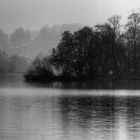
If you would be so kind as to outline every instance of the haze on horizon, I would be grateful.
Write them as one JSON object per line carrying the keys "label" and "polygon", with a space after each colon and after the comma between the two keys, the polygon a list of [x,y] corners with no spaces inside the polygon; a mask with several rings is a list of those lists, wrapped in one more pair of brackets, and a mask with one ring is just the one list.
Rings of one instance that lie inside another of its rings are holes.
{"label": "haze on horizon", "polygon": [[25,28],[26,29],[38,29],[46,24],[50,26],[57,24],[64,24],[79,23],[85,25],[89,25],[93,26],[95,24],[100,23],[106,21],[107,18],[115,14],[118,14],[123,16],[124,17],[128,15],[134,9],[138,9],[140,5],[140,1],[138,0],[86,0],[0,0],[0,28],[5,31],[9,33],[13,32],[16,28],[21,27]]}

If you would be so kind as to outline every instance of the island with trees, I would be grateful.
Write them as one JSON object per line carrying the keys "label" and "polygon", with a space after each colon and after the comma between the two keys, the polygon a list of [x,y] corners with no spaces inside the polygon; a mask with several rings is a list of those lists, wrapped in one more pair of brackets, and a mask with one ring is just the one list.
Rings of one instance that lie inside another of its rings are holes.
{"label": "island with trees", "polygon": [[116,15],[108,19],[106,23],[97,25],[92,28],[86,26],[72,33],[69,31],[64,31],[60,41],[56,48],[52,49],[52,53],[50,55],[43,57],[36,57],[28,70],[24,76],[26,81],[43,81],[47,82],[54,81],[69,81],[73,80],[77,81],[86,80],[109,79],[138,79],[140,76],[140,12],[132,12],[128,17],[127,22],[123,27],[120,21],[122,17]]}

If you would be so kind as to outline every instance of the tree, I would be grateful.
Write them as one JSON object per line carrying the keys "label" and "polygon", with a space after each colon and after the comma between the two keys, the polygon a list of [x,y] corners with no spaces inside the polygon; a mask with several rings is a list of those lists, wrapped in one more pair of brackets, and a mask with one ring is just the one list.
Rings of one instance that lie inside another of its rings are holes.
{"label": "tree", "polygon": [[73,34],[73,39],[74,51],[73,55],[75,56],[74,64],[75,66],[75,70],[78,77],[83,77],[87,76],[86,77],[90,75],[91,76],[90,74],[93,74],[93,60],[92,62],[93,58],[93,47],[94,47],[92,43],[93,43],[93,32],[92,28],[86,27],[83,28]]}
{"label": "tree", "polygon": [[9,39],[7,34],[5,33],[3,32],[5,31],[0,30],[0,49],[4,49],[3,50],[7,47],[9,46]]}
{"label": "tree", "polygon": [[109,23],[113,30],[114,37],[114,41],[116,41],[116,40],[119,36],[120,30],[119,32],[120,28],[120,24],[121,16],[117,15],[115,15],[113,16],[108,19]]}
{"label": "tree", "polygon": [[137,50],[136,52],[138,45],[139,41],[140,29],[140,12],[134,12],[130,14],[128,18],[128,21],[126,26],[127,30],[127,39],[130,45],[130,49],[132,56],[131,54],[133,61],[132,59],[133,63],[133,68],[134,76],[136,79],[137,71]]}
{"label": "tree", "polygon": [[20,27],[21,28],[18,28],[14,31],[15,32],[10,35],[10,39],[13,45],[19,46],[22,45],[26,44],[31,40],[31,36],[30,31],[26,30],[24,30],[24,29]]}
{"label": "tree", "polygon": [[[114,66],[115,66],[113,62],[114,56],[114,48],[113,43],[114,45],[113,41],[114,43],[114,33],[112,28],[110,24],[108,23],[107,23],[100,25],[96,25],[95,27],[96,31],[100,37],[100,44],[98,45],[100,48],[101,56],[100,54],[102,65],[103,76],[105,77],[109,77],[116,74],[115,73],[116,70]],[[98,62],[100,62],[99,60],[98,58]]]}
{"label": "tree", "polygon": [[72,35],[69,31],[65,31],[62,35],[62,38],[56,49],[53,49],[52,57],[51,62],[57,69],[60,69],[58,70],[62,72],[60,73],[64,76],[70,76],[72,74],[73,70],[73,60],[72,56],[73,58],[72,54],[73,52],[72,48],[73,50],[72,41]]}
{"label": "tree", "polygon": [[32,81],[32,80],[35,81],[50,81],[54,80],[54,75],[53,70],[49,62],[49,59],[46,57],[45,57],[42,59],[41,59],[38,57],[36,57],[34,61],[33,61],[31,66],[27,72],[26,72],[24,76],[25,78],[25,80]]}
{"label": "tree", "polygon": [[56,49],[53,49],[52,54],[52,59],[51,61],[53,65],[57,68],[62,71],[62,75],[66,77],[70,76],[74,77],[78,77],[80,78],[85,77],[89,75],[93,74],[93,69],[92,52],[93,54],[92,43],[93,33],[92,28],[86,27],[83,28],[72,34],[68,31],[66,31],[62,34],[62,38],[59,44]]}
{"label": "tree", "polygon": [[118,61],[115,55],[115,47],[117,47],[117,40],[119,37],[120,33],[119,28],[120,30],[120,21],[121,17],[117,15],[113,16],[108,20],[110,25],[112,29],[112,36],[113,34],[111,46],[112,55],[113,65],[114,72],[116,72],[117,76],[119,72]]}

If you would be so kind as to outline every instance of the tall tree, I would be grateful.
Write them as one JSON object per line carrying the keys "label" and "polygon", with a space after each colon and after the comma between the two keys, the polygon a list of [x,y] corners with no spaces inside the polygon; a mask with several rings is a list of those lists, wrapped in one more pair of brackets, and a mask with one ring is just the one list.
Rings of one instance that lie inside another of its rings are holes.
{"label": "tall tree", "polygon": [[93,67],[91,53],[93,54],[92,50],[93,46],[92,41],[93,37],[93,33],[92,28],[86,27],[83,28],[73,34],[74,50],[74,54],[76,57],[75,66],[78,77],[87,76],[92,73],[93,73]]}
{"label": "tall tree", "polygon": [[134,12],[129,15],[127,25],[126,24],[127,30],[127,37],[130,44],[131,50],[132,50],[133,64],[134,76],[136,79],[137,71],[137,51],[136,51],[138,46],[139,38],[138,40],[140,33],[140,12]]}
{"label": "tall tree", "polygon": [[110,25],[112,29],[112,36],[113,34],[111,46],[112,56],[113,64],[113,68],[117,75],[118,75],[119,69],[118,64],[119,66],[117,58],[115,55],[115,49],[117,46],[117,39],[119,38],[120,30],[120,21],[121,17],[117,15],[113,16],[112,17],[108,19]]}
{"label": "tall tree", "polygon": [[102,54],[101,57],[102,55],[103,69],[105,78],[106,77],[111,77],[115,75],[116,75],[116,67],[115,69],[116,63],[114,63],[116,58],[115,59],[114,48],[114,33],[113,29],[109,23],[104,23],[106,24],[98,25],[96,26],[96,30],[100,35],[100,46]]}
{"label": "tall tree", "polygon": [[74,59],[71,57],[73,57],[72,55],[73,51],[72,48],[73,50],[72,41],[72,35],[69,31],[65,31],[62,35],[62,38],[56,49],[53,49],[52,53],[51,62],[56,68],[60,70],[63,75],[67,76],[69,75],[70,77],[72,70],[73,72],[73,63]]}

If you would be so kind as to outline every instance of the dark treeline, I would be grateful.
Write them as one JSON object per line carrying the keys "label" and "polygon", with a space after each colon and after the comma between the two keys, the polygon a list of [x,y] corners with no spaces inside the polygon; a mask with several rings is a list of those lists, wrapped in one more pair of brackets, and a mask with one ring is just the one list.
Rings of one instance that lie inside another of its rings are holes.
{"label": "dark treeline", "polygon": [[123,28],[120,23],[121,17],[117,15],[110,18],[106,23],[97,25],[93,28],[88,27],[84,27],[77,31],[73,33],[66,31],[62,34],[62,37],[57,47],[52,50],[52,54],[48,57],[41,58],[36,58],[28,72],[24,75],[27,80],[41,80],[45,81],[54,80],[75,80],[104,79],[108,78],[119,79],[129,79],[127,78],[134,79],[139,78],[140,74],[140,12],[134,12],[129,15],[127,23]]}

